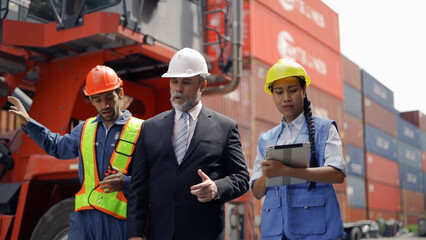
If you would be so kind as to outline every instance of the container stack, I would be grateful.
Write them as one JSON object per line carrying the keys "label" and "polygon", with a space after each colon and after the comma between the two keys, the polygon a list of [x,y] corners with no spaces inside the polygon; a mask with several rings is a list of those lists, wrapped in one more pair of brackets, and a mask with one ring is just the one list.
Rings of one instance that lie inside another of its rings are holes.
{"label": "container stack", "polygon": [[401,113],[401,116],[398,120],[398,158],[400,162],[401,199],[401,211],[407,224],[417,224],[419,217],[424,216],[425,207],[426,179],[426,117],[419,111]]}
{"label": "container stack", "polygon": [[398,114],[394,107],[394,99],[392,91],[378,81],[366,71],[362,70],[361,73],[362,83],[364,124],[366,172],[366,184],[368,216],[369,219],[376,219],[380,217],[387,219],[398,219],[400,211],[400,196],[397,150],[397,118]]}
{"label": "container stack", "polygon": [[[344,145],[344,153],[347,166],[346,188],[346,192],[348,200],[348,206],[346,210],[348,216],[346,221],[351,222],[366,219],[366,202],[365,179],[364,143],[363,113],[362,106],[362,89],[360,68],[354,63],[344,56],[342,56],[344,87],[343,85],[344,99],[343,103],[344,103],[343,126],[340,130],[342,141]],[[340,185],[344,185],[343,183],[338,185],[334,185],[336,191],[340,190]]]}

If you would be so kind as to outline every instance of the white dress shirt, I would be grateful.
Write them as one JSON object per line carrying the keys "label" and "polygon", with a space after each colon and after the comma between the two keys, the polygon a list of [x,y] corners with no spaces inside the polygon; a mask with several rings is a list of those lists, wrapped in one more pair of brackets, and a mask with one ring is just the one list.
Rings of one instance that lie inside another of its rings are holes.
{"label": "white dress shirt", "polygon": [[[198,120],[198,117],[202,108],[202,104],[200,100],[197,105],[188,111],[189,117],[189,133],[186,146],[186,151],[188,148],[195,131],[196,124]],[[181,129],[183,124],[184,124],[184,119],[180,117],[183,113],[182,111],[175,109],[174,123],[174,127],[173,131],[172,140],[173,146],[175,143],[175,137],[180,129]]]}

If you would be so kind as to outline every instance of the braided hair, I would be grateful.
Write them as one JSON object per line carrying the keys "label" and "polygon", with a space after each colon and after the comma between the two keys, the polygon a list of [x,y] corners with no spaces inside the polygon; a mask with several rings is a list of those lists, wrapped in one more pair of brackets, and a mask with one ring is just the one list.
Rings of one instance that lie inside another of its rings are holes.
{"label": "braided hair", "polygon": [[[315,127],[311,109],[310,105],[312,104],[306,95],[304,98],[304,108],[303,106],[304,113],[308,126],[309,133],[310,149],[311,154],[310,155],[310,167],[318,167],[319,165],[318,160],[315,153]],[[310,184],[308,190],[310,190],[315,187],[316,183],[317,182],[310,182]]]}
{"label": "braided hair", "polygon": [[[310,152],[310,167],[319,167],[319,163],[315,153],[315,126],[311,108],[311,103],[307,96],[306,92],[305,91],[303,110],[304,115],[307,122],[309,132]],[[305,88],[306,83],[303,77],[298,77],[302,88]],[[315,187],[316,183],[311,181],[309,185],[308,191]]]}

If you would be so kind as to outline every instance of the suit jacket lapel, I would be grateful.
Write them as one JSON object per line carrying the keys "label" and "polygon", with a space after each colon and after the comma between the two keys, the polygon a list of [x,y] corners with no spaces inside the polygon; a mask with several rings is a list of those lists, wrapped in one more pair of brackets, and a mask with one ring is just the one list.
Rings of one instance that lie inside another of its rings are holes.
{"label": "suit jacket lapel", "polygon": [[162,118],[163,124],[162,133],[164,137],[164,144],[165,148],[169,153],[172,160],[177,164],[177,160],[174,152],[172,140],[173,131],[174,121],[174,116],[175,112],[176,111],[172,110],[167,114],[165,115],[163,119]]}
{"label": "suit jacket lapel", "polygon": [[198,121],[191,141],[183,160],[182,161],[181,165],[183,165],[188,157],[189,157],[196,148],[196,147],[200,141],[203,137],[210,125],[212,120],[212,112],[208,109],[203,106],[203,107],[198,117]]}

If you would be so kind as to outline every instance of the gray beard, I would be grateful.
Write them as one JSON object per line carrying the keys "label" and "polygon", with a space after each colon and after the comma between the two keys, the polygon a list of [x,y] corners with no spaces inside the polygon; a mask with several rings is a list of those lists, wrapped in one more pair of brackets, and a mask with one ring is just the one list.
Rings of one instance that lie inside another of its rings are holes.
{"label": "gray beard", "polygon": [[[201,97],[201,92],[198,88],[197,94],[195,99],[189,99],[185,98],[185,102],[181,105],[173,101],[173,98],[176,94],[173,95],[170,99],[173,108],[183,112],[186,112],[194,107],[199,101]],[[183,94],[179,94],[179,97],[185,97]]]}

